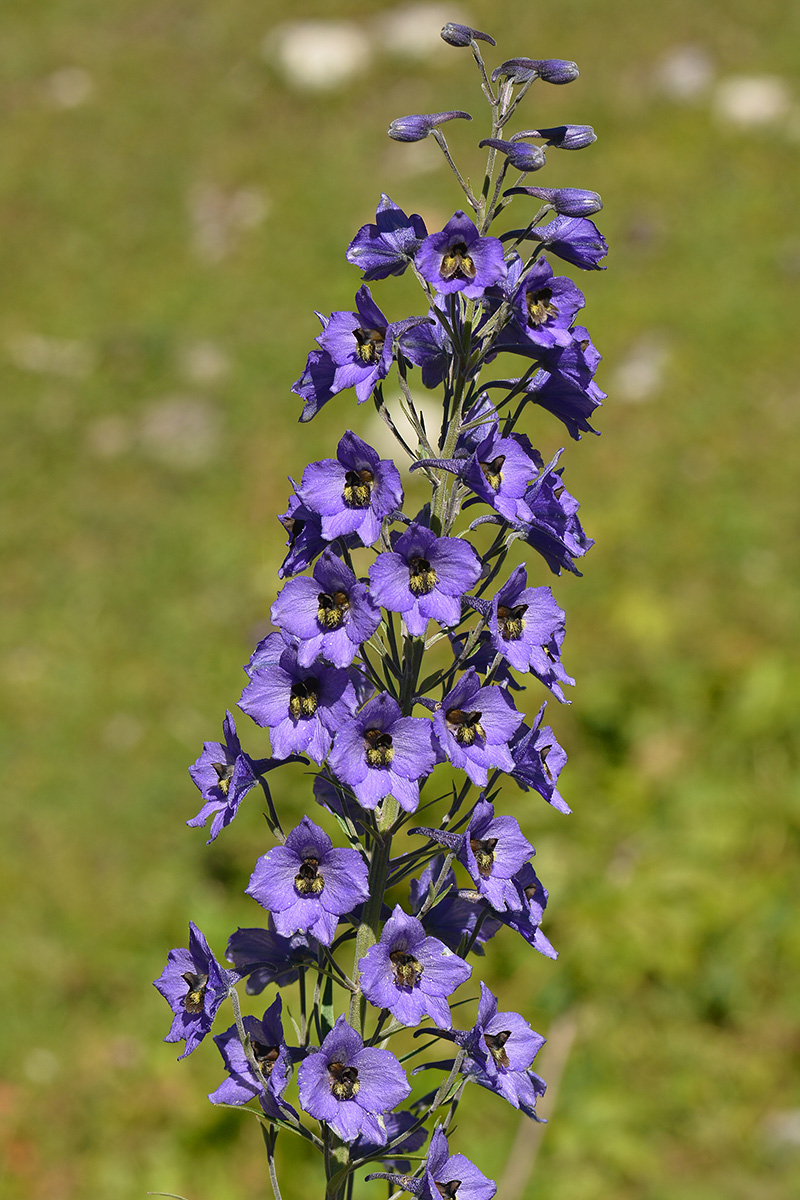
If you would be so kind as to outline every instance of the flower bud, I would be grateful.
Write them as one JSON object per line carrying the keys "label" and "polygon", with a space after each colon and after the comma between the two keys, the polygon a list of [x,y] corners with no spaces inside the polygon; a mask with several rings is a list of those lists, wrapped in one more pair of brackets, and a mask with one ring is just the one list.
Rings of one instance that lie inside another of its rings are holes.
{"label": "flower bud", "polygon": [[514,83],[521,84],[530,82],[537,77],[548,83],[560,85],[570,83],[580,75],[576,63],[565,60],[534,60],[527,58],[513,58],[504,62],[494,70],[491,77],[493,82],[502,77],[510,80]]}
{"label": "flower bud", "polygon": [[422,140],[430,134],[434,128],[450,120],[457,118],[472,120],[471,114],[463,111],[450,111],[432,114],[414,114],[399,118],[392,121],[387,132],[390,137],[401,142],[414,142]]}
{"label": "flower bud", "polygon": [[558,214],[569,216],[589,216],[601,210],[603,206],[601,198],[596,192],[573,188],[554,189],[534,186],[522,186],[509,188],[504,192],[505,196],[525,194],[538,198],[550,204]]}
{"label": "flower bud", "polygon": [[495,47],[496,42],[490,35],[464,25],[448,22],[442,29],[440,35],[445,42],[456,47],[465,47],[475,40],[482,40]]}
{"label": "flower bud", "polygon": [[490,146],[505,154],[510,165],[517,170],[524,172],[536,171],[545,165],[545,153],[541,148],[528,143],[511,140],[507,141],[501,139],[490,138],[482,140],[479,144],[479,148]]}
{"label": "flower bud", "polygon": [[538,130],[526,130],[512,136],[512,141],[528,137],[535,137],[544,139],[548,145],[562,149],[575,150],[585,147],[597,140],[595,133],[591,126],[575,125],[565,125],[563,126],[546,128]]}

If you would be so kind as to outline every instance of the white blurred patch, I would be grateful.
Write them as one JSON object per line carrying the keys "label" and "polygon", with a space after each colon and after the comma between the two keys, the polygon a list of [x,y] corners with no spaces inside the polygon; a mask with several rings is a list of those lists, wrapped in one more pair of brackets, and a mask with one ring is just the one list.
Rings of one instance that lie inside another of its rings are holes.
{"label": "white blurred patch", "polygon": [[25,1076],[31,1083],[42,1085],[50,1083],[56,1078],[59,1070],[59,1060],[53,1052],[42,1047],[36,1047],[27,1054],[22,1063],[22,1069]]}
{"label": "white blurred patch", "polygon": [[414,60],[422,60],[433,57],[446,49],[440,35],[441,28],[448,22],[469,24],[462,8],[448,4],[418,3],[402,5],[383,14],[375,19],[375,31],[378,44],[387,54]]}
{"label": "white blurred patch", "polygon": [[44,86],[46,100],[55,108],[72,109],[82,106],[90,100],[95,90],[94,80],[88,71],[78,66],[65,66],[52,73],[46,80]]}
{"label": "white blurred patch", "polygon": [[178,366],[181,373],[189,382],[197,384],[213,384],[221,381],[229,375],[231,370],[231,363],[229,358],[221,348],[211,341],[204,340],[187,345],[178,353]]}
{"label": "white blurred patch", "polygon": [[268,215],[269,201],[261,190],[247,186],[228,193],[213,183],[197,183],[190,191],[188,201],[192,250],[200,261],[212,264],[222,261],[235,247],[241,234],[258,227]]}
{"label": "white blurred patch", "polygon": [[87,344],[77,340],[50,337],[38,334],[19,334],[10,338],[7,343],[8,354],[11,361],[19,369],[42,374],[51,374],[67,378],[79,379],[84,378],[92,372],[95,364],[95,354]]}
{"label": "white blurred patch", "polygon": [[690,102],[702,96],[710,87],[714,74],[714,65],[708,52],[700,46],[691,44],[674,48],[666,53],[657,64],[654,79],[656,89],[662,94],[673,100],[680,102]]}
{"label": "white blurred patch", "polygon": [[163,399],[152,404],[144,411],[139,433],[140,444],[149,457],[164,464],[181,469],[197,469],[210,463],[219,452],[221,425],[218,410],[205,399],[192,397],[176,396]]}
{"label": "white blurred patch", "polygon": [[791,89],[785,80],[778,76],[765,75],[761,76],[736,76],[721,80],[715,89],[712,100],[712,107],[715,115],[723,123],[744,128],[753,128],[779,124],[790,116],[793,101]]}
{"label": "white blurred patch", "polygon": [[792,1110],[777,1111],[767,1114],[764,1120],[763,1127],[767,1141],[775,1147],[785,1149],[800,1150],[800,1109],[790,1109]]}
{"label": "white blurred patch", "polygon": [[[376,449],[382,457],[392,459],[403,469],[407,468],[406,455],[390,428],[378,413],[374,412],[370,419],[364,439]],[[422,415],[428,440],[433,447],[435,452],[442,420],[442,405],[425,397],[414,396],[412,391],[415,409]],[[417,449],[418,439],[413,427],[401,408],[398,395],[387,397],[387,408],[398,432],[412,449]]]}
{"label": "white blurred patch", "polygon": [[141,721],[133,714],[119,712],[112,715],[105,723],[102,729],[102,741],[107,748],[116,751],[128,751],[134,749],[142,740],[144,736],[144,727]]}
{"label": "white blurred patch", "polygon": [[133,431],[129,421],[123,416],[116,414],[110,414],[97,418],[88,424],[86,431],[86,447],[96,457],[102,459],[112,459],[118,457],[130,449],[134,439]]}
{"label": "white blurred patch", "polygon": [[613,373],[609,388],[612,399],[634,404],[648,401],[661,389],[669,359],[669,353],[663,340],[658,334],[647,334],[638,340],[630,349]]}
{"label": "white blurred patch", "polygon": [[279,70],[289,84],[298,88],[308,88],[321,91],[332,90],[345,84],[369,64],[371,56],[370,42],[366,33],[354,22],[340,21],[304,21],[280,25],[271,30],[262,43],[263,58]]}

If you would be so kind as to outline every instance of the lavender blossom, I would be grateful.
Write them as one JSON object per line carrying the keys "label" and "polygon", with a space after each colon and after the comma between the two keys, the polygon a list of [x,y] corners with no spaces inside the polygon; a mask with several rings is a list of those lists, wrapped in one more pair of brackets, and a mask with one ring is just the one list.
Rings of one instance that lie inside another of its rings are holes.
{"label": "lavender blossom", "polygon": [[365,584],[357,580],[354,572],[327,550],[317,562],[311,578],[304,577],[291,580],[280,593],[271,610],[272,621],[282,629],[284,635],[297,639],[298,664],[302,667],[310,667],[319,656],[338,667],[350,666],[360,644],[368,640],[377,629],[381,619],[380,611],[370,598]]}
{"label": "lavender blossom", "polygon": [[552,729],[548,726],[542,727],[541,722],[546,706],[543,704],[531,728],[524,724],[520,725],[511,742],[511,751],[514,762],[510,775],[523,790],[535,789],[553,807],[566,814],[572,813],[557,788],[557,783],[560,772],[567,760],[567,755],[556,739]]}
{"label": "lavender blossom", "polygon": [[257,1096],[265,1115],[276,1119],[297,1118],[296,1112],[282,1098],[290,1077],[291,1069],[289,1052],[284,1039],[281,1021],[282,1000],[278,995],[272,1005],[265,1011],[261,1020],[249,1015],[243,1017],[244,1028],[249,1040],[253,1056],[266,1083],[266,1088],[257,1076],[245,1052],[235,1024],[214,1038],[229,1075],[208,1097],[212,1104],[244,1105]]}
{"label": "lavender blossom", "polygon": [[400,706],[387,693],[380,693],[371,700],[349,721],[340,726],[329,757],[329,767],[340,780],[351,787],[359,803],[368,809],[373,809],[384,796],[393,795],[405,811],[414,811],[418,805],[420,781],[432,771],[436,761],[436,754],[432,744],[432,722],[426,718],[403,717]]}
{"label": "lavender blossom", "polygon": [[317,963],[317,942],[301,932],[284,938],[275,931],[274,920],[270,915],[267,928],[238,928],[229,939],[226,951],[226,959],[233,963],[240,977],[246,977],[246,990],[249,995],[260,994],[269,983],[283,988],[298,980],[301,968]]}
{"label": "lavender blossom", "polygon": [[601,266],[601,261],[608,253],[607,243],[593,222],[583,217],[574,217],[558,215],[548,225],[536,227],[530,230],[528,237],[544,245],[550,252],[582,269],[589,270],[604,270],[606,266]]}
{"label": "lavender blossom", "polygon": [[465,541],[450,537],[437,537],[430,529],[413,522],[402,534],[393,534],[391,540],[392,550],[380,553],[370,569],[371,593],[375,601],[387,609],[401,614],[411,636],[423,636],[430,617],[446,627],[456,624],[461,618],[461,596],[473,586],[480,574],[480,562],[473,548]]}
{"label": "lavender blossom", "polygon": [[403,494],[399,473],[391,460],[381,460],[375,451],[349,430],[338,443],[336,459],[323,460],[307,466],[297,493],[303,504],[320,517],[322,537],[329,541],[350,534],[357,534],[364,545],[371,545],[379,536],[382,520],[402,504]]}
{"label": "lavender blossom", "polygon": [[197,815],[186,822],[190,826],[204,826],[210,817],[212,821],[208,843],[212,842],[226,825],[232,821],[244,796],[258,783],[258,775],[278,764],[276,760],[261,760],[256,762],[242,751],[232,714],[228,710],[223,723],[224,745],[218,742],[205,742],[203,752],[189,769],[190,776],[200,791],[204,802]]}
{"label": "lavender blossom", "polygon": [[481,798],[475,806],[457,855],[469,873],[479,893],[487,899],[493,909],[500,912],[509,908],[521,908],[520,896],[511,881],[526,860],[536,851],[523,835],[515,818],[507,815],[495,816],[493,803]]}
{"label": "lavender blossom", "polygon": [[417,254],[416,265],[419,272],[441,294],[460,292],[467,298],[479,298],[490,287],[500,282],[507,275],[501,242],[496,237],[480,237],[477,226],[459,209],[439,233],[432,234],[424,241]]}
{"label": "lavender blossom", "polygon": [[416,255],[417,251],[428,234],[422,217],[416,214],[408,216],[383,192],[376,213],[376,224],[366,224],[360,228],[347,249],[346,256],[347,260],[361,269],[366,282],[403,274]]}
{"label": "lavender blossom", "polygon": [[443,752],[456,768],[465,770],[471,781],[482,788],[488,782],[488,767],[495,767],[505,771],[513,770],[513,760],[510,755],[509,741],[523,719],[504,690],[494,686],[482,687],[474,668],[464,673],[458,682],[437,707],[433,719],[434,733]]}
{"label": "lavender blossom", "polygon": [[362,990],[369,1001],[378,1008],[387,1008],[397,1020],[408,1026],[417,1025],[426,1014],[441,1028],[451,1028],[450,1010],[446,999],[472,974],[472,968],[435,937],[427,936],[421,922],[415,917],[405,914],[400,905],[396,905],[391,917],[384,926],[380,939],[358,963]]}
{"label": "lavender blossom", "polygon": [[358,903],[368,898],[367,867],[358,851],[347,848],[335,848],[327,834],[306,816],[288,836],[284,845],[274,847],[259,859],[246,892],[273,914],[276,930],[282,937],[289,937],[297,932],[310,933],[326,946],[331,943],[340,917],[347,913]]}
{"label": "lavender blossom", "polygon": [[405,1099],[411,1090],[403,1070],[394,1055],[388,1050],[364,1046],[362,1038],[349,1026],[344,1017],[340,1016],[320,1047],[305,1058],[298,1070],[298,1084],[301,1107],[310,1115],[325,1123],[345,1142],[353,1142],[360,1133],[377,1145],[386,1145],[387,1133],[381,1118]]}
{"label": "lavender blossom", "polygon": [[219,1006],[228,995],[231,987],[237,976],[220,965],[211,952],[205,937],[193,922],[189,923],[189,949],[177,948],[169,951],[167,964],[154,985],[170,1006],[174,1014],[172,1025],[164,1040],[170,1042],[185,1040],[185,1048],[179,1059],[184,1058],[196,1048],[209,1032]]}
{"label": "lavender blossom", "polygon": [[[444,894],[422,919],[426,931],[457,953],[463,938],[472,943],[472,953],[483,955],[483,944],[491,939],[500,928],[499,918],[485,916],[486,906],[482,901],[478,903],[467,899],[458,893],[455,874],[451,867],[443,880]],[[419,912],[439,878],[444,862],[444,855],[436,855],[428,864],[418,880],[414,879],[410,882],[409,899],[411,910],[415,915]],[[482,916],[479,926],[477,920]]]}

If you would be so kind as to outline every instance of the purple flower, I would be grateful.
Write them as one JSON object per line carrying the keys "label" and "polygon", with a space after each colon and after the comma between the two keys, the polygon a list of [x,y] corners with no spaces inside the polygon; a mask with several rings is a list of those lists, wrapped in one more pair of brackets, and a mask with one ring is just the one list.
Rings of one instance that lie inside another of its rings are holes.
{"label": "purple flower", "polygon": [[608,245],[593,222],[585,218],[558,215],[547,225],[533,228],[527,236],[532,239],[544,244],[550,252],[580,268],[590,270],[605,269],[599,262],[608,254]]}
{"label": "purple flower", "polygon": [[479,787],[485,786],[488,780],[488,767],[496,767],[504,771],[511,771],[513,764],[508,745],[510,739],[523,719],[504,690],[494,686],[482,687],[474,668],[466,672],[438,707],[433,719],[434,731],[443,752],[456,768],[465,770],[470,779]]}
{"label": "purple flower", "polygon": [[519,505],[515,528],[523,539],[542,555],[553,573],[560,574],[562,568],[579,575],[574,559],[583,556],[595,542],[584,533],[577,515],[579,504],[566,490],[561,479],[561,470],[554,469],[562,448],[527,491]]}
{"label": "purple flower", "polygon": [[[482,902],[477,904],[461,897],[457,892],[455,874],[451,868],[445,877],[444,885],[448,890],[424,916],[423,921],[426,930],[456,953],[463,937],[470,938],[475,928],[477,920],[486,907]],[[419,880],[411,880],[409,894],[410,908],[415,914],[421,908],[439,877],[444,861],[443,855],[437,855],[428,863]],[[482,920],[472,951],[476,954],[483,954],[483,943],[491,939],[501,926],[494,916]]]}
{"label": "purple flower", "polygon": [[574,439],[580,440],[581,432],[598,433],[589,423],[588,419],[607,395],[591,380],[584,388],[558,371],[538,370],[526,388],[532,401],[549,411],[561,421]]}
{"label": "purple flower", "polygon": [[496,430],[481,441],[463,468],[463,478],[477,496],[509,520],[516,519],[520,501],[530,485],[537,477],[543,465],[543,459],[524,434],[511,434],[507,437],[500,437]]}
{"label": "purple flower", "polygon": [[313,578],[303,577],[293,579],[285,586],[272,606],[271,619],[286,635],[298,639],[298,662],[301,667],[309,667],[319,657],[323,657],[339,668],[350,665],[361,643],[367,641],[377,629],[381,619],[380,609],[370,599],[365,584],[357,580],[353,571],[327,550],[314,567]]}
{"label": "purple flower", "polygon": [[214,957],[202,932],[190,921],[189,930],[189,949],[177,948],[169,951],[167,964],[154,985],[173,1010],[174,1018],[169,1032],[164,1040],[170,1042],[185,1040],[185,1048],[179,1059],[184,1058],[198,1046],[210,1030],[217,1010],[230,991],[230,986],[237,978],[236,974],[223,968]]}
{"label": "purple flower", "polygon": [[564,697],[561,684],[574,684],[574,680],[566,674],[559,658],[565,632],[565,614],[556,603],[549,587],[528,588],[526,568],[519,565],[490,602],[468,598],[470,604],[489,619],[489,631],[494,652],[501,654],[517,670],[523,672],[531,671],[564,703]]}
{"label": "purple flower", "polygon": [[497,913],[496,920],[506,925],[520,934],[528,943],[545,956],[553,959],[557,958],[557,953],[540,928],[541,923],[548,898],[548,894],[535,873],[530,863],[525,863],[511,881],[519,894],[519,906]]}
{"label": "purple flower", "polygon": [[260,726],[269,728],[273,753],[277,759],[284,759],[295,752],[306,752],[317,764],[323,762],[330,748],[333,734],[342,722],[355,711],[357,703],[356,693],[348,671],[318,663],[309,668],[300,667],[296,649],[285,647],[278,660],[252,670],[250,683],[244,688],[238,706]]}
{"label": "purple flower", "polygon": [[285,845],[275,847],[259,858],[246,892],[272,913],[277,931],[283,938],[299,932],[308,932],[325,945],[331,944],[340,916],[349,912],[358,902],[368,899],[367,867],[357,850],[346,848],[334,848],[328,835],[305,815],[299,825],[288,834]]}
{"label": "purple flower", "polygon": [[383,192],[376,213],[376,223],[362,226],[347,249],[346,255],[347,261],[362,269],[364,280],[371,281],[402,275],[413,260],[420,245],[428,234],[423,219],[417,214],[407,215]]}
{"label": "purple flower", "polygon": [[523,790],[535,789],[550,804],[560,812],[570,814],[571,810],[557,790],[557,781],[560,773],[567,760],[567,755],[556,739],[552,729],[548,726],[542,727],[541,723],[546,705],[542,705],[530,729],[525,724],[521,725],[511,742],[511,752],[514,764],[509,774]]}
{"label": "purple flower", "polygon": [[456,1197],[460,1200],[492,1200],[497,1191],[497,1184],[488,1178],[464,1155],[459,1153],[450,1155],[447,1139],[441,1127],[437,1126],[432,1136],[419,1195],[421,1200],[441,1200]]}
{"label": "purple flower", "polygon": [[527,1097],[528,1083],[523,1078],[545,1041],[519,1013],[497,1011],[498,1000],[481,980],[481,994],[476,1022],[472,1029],[463,1033],[456,1032],[453,1039],[467,1050],[466,1073],[474,1073],[478,1082],[501,1095],[515,1107],[520,1107],[520,1092]]}
{"label": "purple flower", "polygon": [[430,617],[446,627],[456,624],[461,618],[461,596],[472,587],[480,575],[481,565],[476,553],[469,543],[454,537],[438,537],[427,527],[413,522],[406,530],[391,537],[392,550],[379,554],[369,571],[371,591],[374,600],[388,610],[402,614],[411,636],[423,636]]}
{"label": "purple flower", "polygon": [[247,976],[246,990],[249,995],[259,994],[269,983],[280,987],[287,986],[298,979],[300,968],[317,962],[317,943],[299,932],[286,939],[275,931],[273,918],[269,917],[268,928],[239,928],[229,938],[225,957],[234,964],[240,977]]}
{"label": "purple flower", "polygon": [[476,226],[460,209],[447,223],[442,231],[431,235],[424,241],[417,254],[416,266],[421,275],[441,293],[448,294],[460,291],[468,298],[480,298],[485,289],[500,282],[507,275],[502,245],[498,238],[480,236]]}
{"label": "purple flower", "polygon": [[601,210],[603,206],[601,197],[595,192],[582,189],[570,188],[553,189],[536,186],[516,186],[505,190],[504,195],[509,196],[525,194],[544,200],[554,208],[557,213],[571,217],[587,217]]}
{"label": "purple flower", "polygon": [[[353,1143],[351,1159],[364,1161],[369,1158],[381,1158],[387,1167],[400,1172],[410,1170],[411,1162],[398,1156],[404,1154],[411,1154],[420,1149],[427,1139],[427,1131],[422,1127],[417,1127],[391,1150],[383,1152],[383,1145],[370,1140],[362,1134]],[[386,1113],[383,1118],[387,1141],[389,1145],[407,1130],[416,1125],[417,1121],[413,1113],[406,1109],[395,1113]]]}
{"label": "purple flower", "polygon": [[421,921],[404,913],[399,903],[383,928],[380,939],[359,962],[362,992],[375,1007],[388,1009],[397,1020],[408,1026],[417,1025],[426,1014],[440,1027],[450,1029],[452,1022],[446,998],[471,976],[472,968],[437,939],[426,934]]}
{"label": "purple flower", "polygon": [[546,160],[544,151],[540,147],[524,142],[494,138],[486,138],[479,143],[479,147],[491,146],[505,155],[510,166],[514,169],[521,172],[532,172],[540,169],[545,166]]}
{"label": "purple flower", "polygon": [[357,534],[365,546],[372,545],[380,533],[382,519],[402,505],[403,492],[398,471],[391,460],[381,460],[376,451],[349,430],[338,443],[336,459],[327,459],[307,465],[297,492],[302,504],[320,516],[322,537],[329,541],[348,534]]}
{"label": "purple flower", "polygon": [[299,421],[309,422],[320,410],[340,389],[333,384],[337,365],[325,350],[310,351],[303,374],[295,381],[290,390],[301,397],[305,403]]}
{"label": "purple flower", "polygon": [[235,1024],[214,1039],[221,1054],[229,1075],[208,1098],[214,1104],[241,1105],[258,1096],[262,1108],[268,1116],[278,1119],[285,1119],[287,1115],[297,1116],[294,1110],[281,1099],[289,1080],[291,1070],[289,1052],[284,1039],[281,1021],[281,997],[277,996],[274,1002],[265,1012],[261,1020],[249,1015],[244,1016],[243,1022],[255,1059],[266,1082],[266,1088],[257,1077],[245,1053]]}
{"label": "purple flower", "polygon": [[518,892],[511,881],[527,859],[536,851],[522,834],[518,822],[513,817],[506,815],[495,817],[493,804],[484,799],[478,799],[458,851],[458,858],[466,868],[478,890],[498,912],[508,907],[519,908],[521,903]]}
{"label": "purple flower", "polygon": [[539,258],[521,279],[512,299],[515,321],[511,328],[519,330],[523,336],[535,345],[547,348],[553,346],[568,346],[572,340],[570,328],[578,310],[584,306],[585,300],[583,294],[569,278],[555,276],[548,262]]}
{"label": "purple flower", "polygon": [[329,767],[340,780],[351,787],[358,801],[364,808],[374,809],[379,801],[390,793],[405,811],[414,811],[418,805],[420,781],[432,771],[437,759],[432,743],[432,722],[425,718],[403,717],[399,704],[384,692],[368,702],[357,715],[339,727],[328,761]]}
{"label": "purple flower", "polygon": [[344,1142],[353,1142],[360,1133],[371,1142],[381,1146],[386,1144],[387,1134],[381,1118],[405,1099],[411,1090],[404,1071],[393,1054],[388,1050],[364,1046],[362,1038],[340,1016],[318,1050],[311,1052],[300,1065],[298,1072],[299,1097],[302,1108],[313,1117],[326,1123]]}
{"label": "purple flower", "polygon": [[218,742],[205,742],[202,754],[189,769],[190,776],[201,793],[204,803],[197,815],[186,822],[190,827],[203,826],[212,817],[208,845],[232,821],[244,796],[258,783],[258,773],[277,765],[276,760],[263,760],[257,763],[242,751],[232,714],[228,711],[223,722],[224,745]]}
{"label": "purple flower", "polygon": [[453,356],[453,349],[451,341],[436,313],[441,298],[437,297],[437,303],[430,311],[431,320],[417,324],[403,333],[400,339],[400,349],[404,357],[414,365],[421,368],[423,386],[432,390],[442,383],[449,369]]}
{"label": "purple flower", "polygon": [[452,110],[444,112],[429,114],[413,114],[393,120],[387,132],[391,139],[403,142],[413,142],[422,140],[440,125],[454,119],[460,118],[470,121],[473,119],[469,113],[459,110]]}
{"label": "purple flower", "polygon": [[294,575],[306,569],[322,551],[329,546],[335,552],[342,553],[341,547],[352,549],[360,545],[360,540],[353,533],[338,539],[331,545],[322,535],[321,519],[318,513],[309,509],[302,503],[297,495],[291,495],[287,512],[278,518],[289,535],[287,542],[288,552],[278,572],[280,578]]}
{"label": "purple flower", "polygon": [[394,329],[374,302],[368,287],[364,284],[355,296],[356,312],[338,311],[331,315],[317,341],[335,365],[332,390],[336,392],[354,386],[358,402],[362,403],[370,397],[377,383],[386,377],[392,364]]}

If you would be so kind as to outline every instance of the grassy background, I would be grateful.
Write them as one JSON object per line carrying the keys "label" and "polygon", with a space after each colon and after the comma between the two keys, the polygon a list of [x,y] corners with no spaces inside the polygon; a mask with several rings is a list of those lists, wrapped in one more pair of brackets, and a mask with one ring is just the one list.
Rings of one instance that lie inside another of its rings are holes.
{"label": "grassy background", "polygon": [[[287,474],[328,453],[344,427],[371,419],[345,395],[300,432],[290,392],[317,328],[310,310],[349,307],[357,279],[342,250],[383,191],[439,228],[458,202],[446,170],[384,138],[389,119],[410,112],[479,107],[470,55],[445,48],[422,64],[380,52],[359,77],[328,93],[292,89],[261,47],[278,23],[308,17],[350,17],[368,32],[391,4],[175,0],[4,0],[1,41],[3,148],[0,170],[0,387],[2,391],[2,755],[6,768],[0,851],[6,912],[0,1137],[8,1200],[131,1199],[152,1188],[215,1200],[267,1194],[261,1142],[248,1117],[211,1109],[204,1096],[221,1078],[212,1046],[176,1067],[163,1003],[150,984],[192,917],[219,948],[233,927],[259,919],[242,889],[266,840],[255,806],[211,848],[182,824],[198,804],[185,770],[239,696],[244,662],[274,598]],[[775,1200],[800,1195],[798,1059],[797,546],[798,354],[794,315],[800,259],[796,216],[800,109],[764,126],[738,127],[714,115],[719,82],[744,74],[798,79],[800,10],[780,0],[665,0],[651,8],[626,0],[565,0],[557,6],[469,0],[460,12],[498,37],[498,54],[575,57],[583,75],[571,88],[536,91],[520,124],[591,121],[601,141],[581,156],[553,155],[542,183],[593,187],[607,204],[599,221],[613,248],[608,272],[584,278],[587,322],[606,359],[602,437],[568,445],[565,478],[596,541],[583,579],[553,583],[569,619],[565,663],[578,680],[573,707],[549,714],[570,756],[561,788],[576,812],[567,819],[511,788],[505,797],[532,837],[552,900],[546,931],[562,952],[557,964],[524,954],[509,936],[490,949],[487,982],[552,1040],[541,1073],[565,1073],[532,1177],[503,1196],[587,1200]],[[500,1179],[519,1118],[483,1092],[467,1097],[457,1142]],[[707,55],[713,79],[686,104],[665,96],[658,83],[662,56],[686,45]],[[286,1200],[319,1192],[315,1166],[283,1157]],[[547,457],[564,439],[545,413],[528,429]],[[397,315],[419,304],[403,283],[377,290]],[[463,125],[451,139],[462,164],[470,161],[482,129]],[[656,373],[637,403],[629,374],[644,357]],[[307,802],[298,774],[279,800],[298,814]]]}

